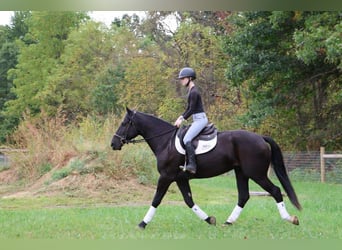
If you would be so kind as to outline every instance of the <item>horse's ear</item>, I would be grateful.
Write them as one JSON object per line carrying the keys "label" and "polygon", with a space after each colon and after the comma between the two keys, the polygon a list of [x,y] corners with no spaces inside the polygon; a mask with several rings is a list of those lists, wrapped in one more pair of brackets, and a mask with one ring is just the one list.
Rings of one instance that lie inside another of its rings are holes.
{"label": "horse's ear", "polygon": [[129,115],[131,115],[133,111],[131,110],[126,106],[126,110]]}

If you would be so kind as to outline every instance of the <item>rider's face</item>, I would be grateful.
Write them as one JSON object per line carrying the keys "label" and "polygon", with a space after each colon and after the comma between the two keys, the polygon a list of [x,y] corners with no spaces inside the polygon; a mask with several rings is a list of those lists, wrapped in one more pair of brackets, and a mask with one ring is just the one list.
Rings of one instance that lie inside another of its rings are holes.
{"label": "rider's face", "polygon": [[186,86],[188,82],[189,78],[187,77],[183,78],[182,79],[181,77],[180,82],[183,86]]}

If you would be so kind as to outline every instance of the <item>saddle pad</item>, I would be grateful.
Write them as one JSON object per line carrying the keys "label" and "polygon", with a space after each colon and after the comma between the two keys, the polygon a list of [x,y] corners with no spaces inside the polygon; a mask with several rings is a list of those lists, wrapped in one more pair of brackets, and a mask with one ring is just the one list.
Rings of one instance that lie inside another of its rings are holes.
{"label": "saddle pad", "polygon": [[[195,150],[195,155],[207,153],[215,147],[217,143],[217,134],[214,138],[208,141],[200,140],[198,141],[198,145]],[[178,152],[181,154],[185,155],[185,150],[182,146],[179,138],[177,137],[179,136],[175,136],[175,146]]]}

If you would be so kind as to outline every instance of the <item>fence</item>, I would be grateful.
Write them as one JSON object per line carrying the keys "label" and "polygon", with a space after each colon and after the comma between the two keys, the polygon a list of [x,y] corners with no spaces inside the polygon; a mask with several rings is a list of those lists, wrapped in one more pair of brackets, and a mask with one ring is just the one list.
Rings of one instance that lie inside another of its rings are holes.
{"label": "fence", "polygon": [[8,166],[9,166],[9,161],[8,157],[0,152],[0,169],[4,168]]}
{"label": "fence", "polygon": [[[321,178],[321,182],[325,182],[326,180],[326,168],[325,159],[337,159],[342,158],[342,154],[325,154],[325,149],[326,148],[322,147],[320,149],[320,160]],[[339,166],[339,170],[341,170],[341,166]],[[340,162],[342,162],[341,160]]]}
{"label": "fence", "polygon": [[0,148],[0,171],[6,169],[10,167],[10,156],[8,156],[12,153],[21,152],[27,152],[27,150],[25,149],[18,149],[4,148]]}
{"label": "fence", "polygon": [[283,152],[284,161],[289,173],[291,180],[306,181],[316,181],[336,183],[342,183],[342,154],[338,154],[338,152],[331,152],[328,154],[325,153],[325,149],[321,147],[321,151],[297,152]]}

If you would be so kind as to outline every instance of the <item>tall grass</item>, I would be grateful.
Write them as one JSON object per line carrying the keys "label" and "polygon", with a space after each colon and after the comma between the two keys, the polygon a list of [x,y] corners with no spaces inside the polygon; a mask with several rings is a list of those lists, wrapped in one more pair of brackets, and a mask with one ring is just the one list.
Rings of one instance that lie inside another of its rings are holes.
{"label": "tall grass", "polygon": [[[44,114],[37,118],[26,118],[20,125],[11,138],[12,143],[11,147],[28,149],[24,152],[19,152],[11,155],[11,169],[15,171],[18,178],[27,182],[31,182],[36,180],[45,174],[50,172],[52,176],[51,181],[55,181],[64,178],[72,173],[83,174],[94,173],[92,174],[102,173],[107,176],[114,179],[126,179],[133,175],[137,176],[141,183],[152,183],[157,177],[155,169],[155,159],[151,151],[146,144],[125,146],[122,151],[117,151],[113,152],[110,146],[111,139],[122,118],[113,115],[103,118],[99,118],[90,116],[85,118],[77,124],[67,124],[65,119],[61,113],[55,117],[51,118]],[[133,146],[135,150],[131,152]]]}
{"label": "tall grass", "polygon": [[63,116],[57,116],[51,119],[47,115],[43,115],[39,118],[27,118],[21,123],[16,131],[11,138],[14,143],[13,147],[26,149],[26,152],[21,152],[11,155],[11,167],[17,169],[18,177],[24,179],[35,179],[40,176],[49,171],[54,167],[61,167],[72,157],[76,156],[78,152],[77,148],[74,145],[68,138],[68,127],[63,124],[65,124],[65,120]]}

